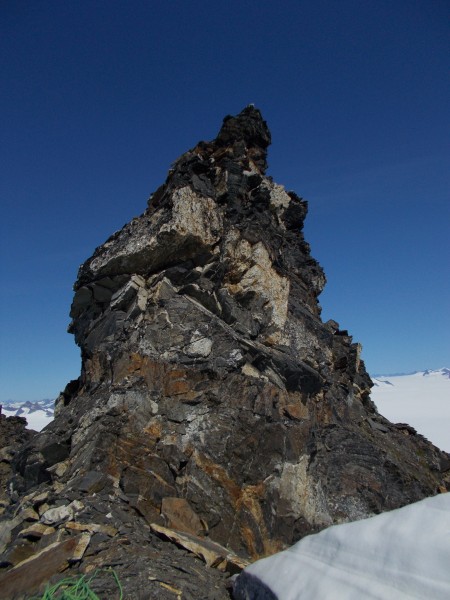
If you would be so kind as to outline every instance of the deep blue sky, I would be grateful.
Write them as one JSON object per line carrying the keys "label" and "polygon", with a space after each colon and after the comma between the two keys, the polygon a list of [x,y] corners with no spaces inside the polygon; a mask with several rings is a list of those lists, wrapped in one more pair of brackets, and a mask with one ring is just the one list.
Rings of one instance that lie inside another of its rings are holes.
{"label": "deep blue sky", "polygon": [[449,322],[450,126],[450,6],[447,0],[212,1],[18,0],[0,3],[1,237],[1,400],[55,397],[70,379],[79,376],[79,351],[66,329],[77,267],[114,231],[145,209],[147,197],[162,183],[173,160],[200,140],[214,138],[226,113],[235,114],[250,102],[260,108],[272,131],[273,144],[269,151],[269,174],[310,201],[305,234],[329,279],[321,299],[324,319],[334,318],[363,344],[363,357],[371,374],[399,372],[450,366]]}

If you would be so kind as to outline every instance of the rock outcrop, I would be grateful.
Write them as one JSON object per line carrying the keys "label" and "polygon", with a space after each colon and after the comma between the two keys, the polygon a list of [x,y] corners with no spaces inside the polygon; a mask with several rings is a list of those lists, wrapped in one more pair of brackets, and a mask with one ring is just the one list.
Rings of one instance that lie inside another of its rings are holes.
{"label": "rock outcrop", "polygon": [[[370,399],[371,382],[360,356],[361,347],[334,321],[322,323],[317,299],[325,284],[324,271],[312,257],[302,231],[308,203],[266,176],[266,151],[272,137],[259,111],[250,105],[235,117],[227,117],[215,141],[199,143],[175,162],[165,182],[150,198],[146,211],[114,234],[80,267],[72,307],[70,329],[82,351],[81,378],[70,383],[57,400],[55,421],[29,443],[16,459],[13,485],[16,495],[51,489],[47,510],[76,501],[83,504],[60,522],[90,523],[95,513],[99,525],[112,520],[133,545],[134,531],[149,548],[159,530],[166,528],[225,546],[231,554],[252,559],[271,554],[330,524],[357,519],[398,507],[434,494],[448,485],[448,456],[413,431],[393,425],[379,415]],[[44,525],[54,527],[56,523],[38,517]]]}
{"label": "rock outcrop", "polygon": [[25,418],[18,416],[6,416],[2,411],[2,407],[0,404],[0,516],[16,497],[11,491],[10,481],[14,474],[12,466],[15,456],[20,448],[27,442],[32,439],[35,432],[26,429],[27,422]]}

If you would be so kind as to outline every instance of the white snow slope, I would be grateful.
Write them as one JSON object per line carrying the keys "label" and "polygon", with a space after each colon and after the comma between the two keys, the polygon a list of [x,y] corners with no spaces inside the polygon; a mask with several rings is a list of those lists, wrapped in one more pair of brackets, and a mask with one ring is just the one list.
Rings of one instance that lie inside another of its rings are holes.
{"label": "white snow slope", "polygon": [[450,452],[450,369],[443,368],[439,370],[418,372],[410,375],[384,376],[372,378],[375,385],[372,389],[371,397],[381,414],[394,423],[400,422],[409,424],[440,449]]}
{"label": "white snow slope", "polygon": [[434,600],[448,600],[450,596],[450,493],[426,499],[411,505],[364,520],[330,527],[315,535],[309,535],[287,550],[256,562],[245,569],[235,582],[235,600],[409,600],[413,599]]}
{"label": "white snow slope", "polygon": [[2,413],[6,416],[18,416],[26,418],[27,422],[27,428],[36,431],[40,431],[49,423],[54,419],[54,400],[47,400],[49,399],[32,402],[16,402],[8,401],[2,404]]}

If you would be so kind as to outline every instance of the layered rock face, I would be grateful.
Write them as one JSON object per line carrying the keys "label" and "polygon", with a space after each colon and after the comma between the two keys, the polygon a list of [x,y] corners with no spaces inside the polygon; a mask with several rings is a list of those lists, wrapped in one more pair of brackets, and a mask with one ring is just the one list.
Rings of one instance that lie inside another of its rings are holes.
{"label": "layered rock face", "polygon": [[[324,274],[301,233],[308,203],[266,177],[266,152],[272,138],[260,112],[250,105],[236,117],[227,117],[215,141],[200,143],[177,160],[164,183],[150,198],[146,211],[112,236],[80,267],[72,308],[70,329],[82,351],[81,378],[69,384],[58,400],[56,420],[32,440],[17,462],[16,489],[26,489],[50,481],[71,498],[103,489],[111,500],[131,506],[145,522],[173,526],[214,540],[241,555],[253,558],[270,554],[329,524],[361,518],[429,496],[448,485],[448,457],[407,426],[393,425],[379,415],[370,399],[371,382],[360,356],[360,346],[334,322],[322,323],[317,299],[325,284]],[[181,498],[179,519],[171,509]]]}

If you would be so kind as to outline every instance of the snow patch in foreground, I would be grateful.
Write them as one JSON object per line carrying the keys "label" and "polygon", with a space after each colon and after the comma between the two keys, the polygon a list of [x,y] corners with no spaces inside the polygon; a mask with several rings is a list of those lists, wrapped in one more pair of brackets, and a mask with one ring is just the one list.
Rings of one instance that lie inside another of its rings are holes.
{"label": "snow patch in foreground", "polygon": [[234,593],[236,600],[373,600],[404,600],[419,599],[448,600],[450,596],[450,492],[414,504],[360,521],[333,526],[317,534],[308,536],[287,550],[258,561],[246,568],[236,580]]}

